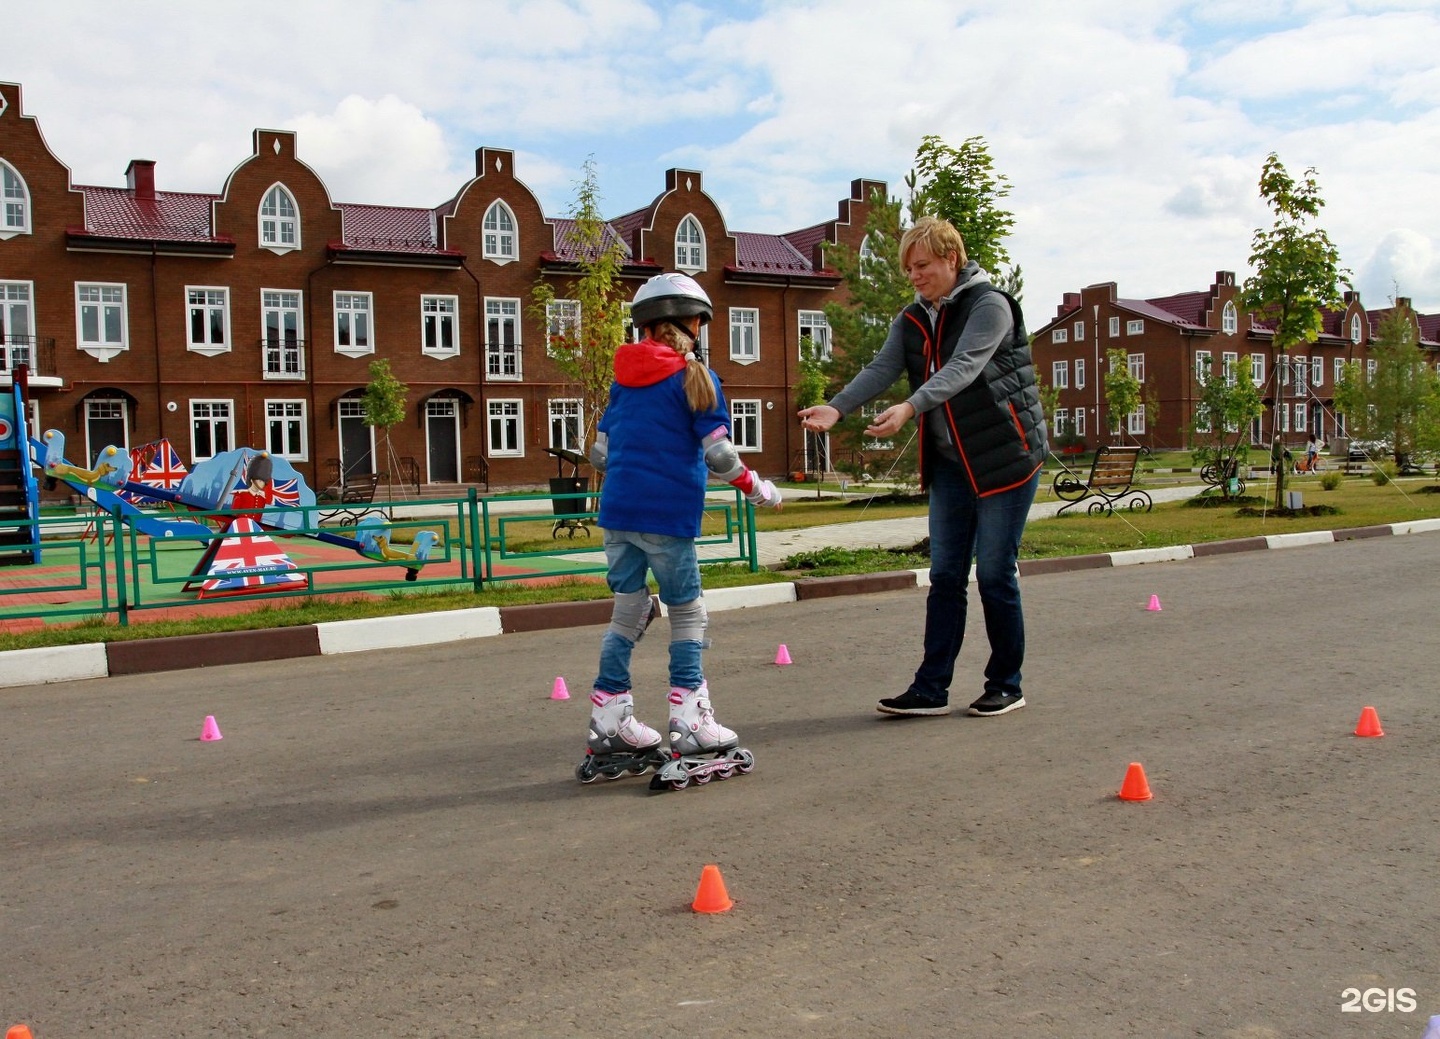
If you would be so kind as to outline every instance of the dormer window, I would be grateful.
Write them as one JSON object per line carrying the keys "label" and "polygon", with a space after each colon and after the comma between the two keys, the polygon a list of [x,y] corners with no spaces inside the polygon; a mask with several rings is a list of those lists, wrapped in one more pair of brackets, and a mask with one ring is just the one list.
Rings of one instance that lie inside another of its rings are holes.
{"label": "dormer window", "polygon": [[1359,314],[1352,315],[1350,326],[1350,338],[1353,344],[1359,344],[1362,340],[1362,324]]}
{"label": "dormer window", "polygon": [[0,159],[0,240],[14,235],[31,233],[31,209],[28,189],[24,180],[16,170]]}
{"label": "dormer window", "polygon": [[516,221],[512,212],[504,202],[496,200],[486,212],[483,222],[483,257],[501,263],[511,262],[517,259],[516,233]]}
{"label": "dormer window", "polygon": [[265,194],[259,211],[260,246],[280,254],[300,248],[300,233],[298,209],[292,195],[282,186],[276,185]]}
{"label": "dormer window", "polygon": [[705,269],[705,252],[703,232],[697,218],[687,215],[678,225],[675,242],[676,267],[681,269],[694,271]]}
{"label": "dormer window", "polygon": [[1234,334],[1237,330],[1238,324],[1237,311],[1233,301],[1229,301],[1225,305],[1222,312],[1222,331],[1226,334]]}

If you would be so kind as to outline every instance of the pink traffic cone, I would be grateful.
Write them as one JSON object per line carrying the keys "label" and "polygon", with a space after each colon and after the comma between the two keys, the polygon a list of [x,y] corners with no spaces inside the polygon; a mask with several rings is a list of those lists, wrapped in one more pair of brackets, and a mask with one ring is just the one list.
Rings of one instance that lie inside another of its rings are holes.
{"label": "pink traffic cone", "polygon": [[792,661],[786,645],[782,643],[779,645],[776,657],[774,663],[777,665],[790,665]]}
{"label": "pink traffic cone", "polygon": [[1146,608],[1149,611],[1160,612],[1162,608],[1158,595],[1152,594],[1150,597],[1149,602]]}
{"label": "pink traffic cone", "polygon": [[555,679],[550,697],[553,700],[568,700],[570,697],[564,678],[562,676]]}
{"label": "pink traffic cone", "polygon": [[207,742],[222,740],[223,736],[213,715],[207,715],[202,726],[202,731],[200,739]]}

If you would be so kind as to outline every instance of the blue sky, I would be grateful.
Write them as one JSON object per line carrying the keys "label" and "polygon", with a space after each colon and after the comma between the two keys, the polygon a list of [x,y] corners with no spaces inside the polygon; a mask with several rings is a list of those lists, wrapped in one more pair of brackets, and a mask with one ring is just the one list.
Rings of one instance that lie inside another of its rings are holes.
{"label": "blue sky", "polygon": [[898,195],[922,135],[934,133],[953,144],[981,135],[1011,183],[1016,229],[1007,247],[1026,272],[1025,312],[1032,328],[1049,321],[1064,291],[1114,280],[1122,297],[1143,298],[1207,288],[1218,269],[1245,276],[1253,231],[1271,221],[1255,190],[1262,161],[1274,150],[1294,175],[1315,166],[1327,205],[1321,218],[1368,306],[1384,306],[1397,290],[1426,312],[1440,311],[1440,18],[1434,0],[985,0],[669,3],[640,0],[250,0],[243,6],[159,0],[57,0],[7,11],[8,50],[0,79],[24,84],[26,106],[77,183],[119,185],[131,158],[155,159],[160,189],[216,192],[247,153],[255,126],[298,130],[300,156],[320,173],[338,201],[431,206],[447,199],[472,172],[477,147],[514,149],[518,172],[552,215],[565,215],[586,158],[594,157],[607,216],[648,204],[671,166],[698,170],[734,230],[781,232],[828,220],[856,177],[885,180]]}

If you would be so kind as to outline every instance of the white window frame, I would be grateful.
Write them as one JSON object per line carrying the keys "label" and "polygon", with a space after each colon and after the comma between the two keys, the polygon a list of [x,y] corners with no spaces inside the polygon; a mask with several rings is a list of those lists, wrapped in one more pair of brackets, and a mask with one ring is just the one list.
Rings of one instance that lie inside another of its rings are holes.
{"label": "white window frame", "polygon": [[[1337,357],[1333,359],[1332,375],[1334,385],[1339,385],[1343,379],[1345,360],[1341,357]],[[1440,370],[1440,365],[1437,365],[1437,370]]]}
{"label": "white window frame", "polygon": [[1296,356],[1293,361],[1295,390],[1297,394],[1303,394],[1308,392],[1307,384],[1309,371],[1311,366],[1309,356]]}
{"label": "white window frame", "polygon": [[798,336],[803,346],[803,339],[808,336],[816,348],[817,360],[828,361],[832,356],[832,332],[824,311],[818,310],[800,310],[797,315],[798,325]]}
{"label": "white window frame", "polygon": [[[205,356],[215,356],[232,350],[229,288],[222,286],[186,285],[185,289],[187,350]],[[198,316],[202,320],[202,338],[197,341],[195,323]],[[217,318],[219,323],[219,342],[213,339]]]}
{"label": "white window frame", "polygon": [[1350,327],[1350,338],[1352,343],[1358,345],[1363,339],[1362,324],[1359,314],[1353,314],[1351,318]]}
{"label": "white window frame", "polygon": [[1077,343],[1082,343],[1085,338],[1085,323],[1082,319],[1074,322],[1073,327],[1073,340]]}
{"label": "white window frame", "polygon": [[[305,378],[304,292],[296,290],[261,288],[262,374],[266,380],[301,380]],[[283,317],[287,314],[293,314],[294,338],[290,339]],[[277,318],[276,327],[277,335],[271,338],[268,317],[273,313]]]}
{"label": "white window frame", "polygon": [[1143,384],[1145,380],[1145,354],[1143,353],[1133,353],[1127,354],[1127,369],[1132,378],[1138,382]]}
{"label": "white window frame", "polygon": [[1303,402],[1297,402],[1293,405],[1294,411],[1294,424],[1293,428],[1295,432],[1306,432],[1307,424],[1307,405]]}
{"label": "white window frame", "polygon": [[547,338],[547,353],[552,359],[564,356],[554,345],[556,339],[568,336],[577,344],[582,322],[581,302],[573,299],[556,299],[548,302],[546,306]]}
{"label": "white window frame", "polygon": [[336,290],[332,293],[334,349],[337,354],[353,357],[375,354],[375,330],[373,293],[366,291]]}
{"label": "white window frame", "polygon": [[1222,353],[1222,373],[1226,386],[1233,386],[1237,384],[1237,377],[1238,353],[1227,351]]}
{"label": "white window frame", "polygon": [[[488,456],[492,458],[524,457],[524,412],[522,399],[487,399],[487,436]],[[513,446],[496,447],[501,441],[496,436],[497,427],[508,429],[513,436],[503,438],[508,442],[513,438]]]}
{"label": "white window frame", "polygon": [[1311,385],[1318,388],[1324,385],[1324,370],[1323,357],[1317,355],[1313,355],[1311,361]]}
{"label": "white window frame", "polygon": [[[456,357],[461,352],[459,322],[459,297],[451,295],[421,294],[421,347],[423,355],[439,358]],[[450,345],[444,345],[447,338]]]}
{"label": "white window frame", "polygon": [[487,209],[482,221],[482,255],[484,259],[503,265],[518,260],[518,224],[513,211],[503,200],[496,199]]}
{"label": "white window frame", "polygon": [[706,267],[707,250],[703,226],[693,214],[686,214],[677,225],[675,239],[675,262],[678,269],[689,272],[703,271]]}
{"label": "white window frame", "polygon": [[[206,460],[224,452],[235,448],[234,403],[232,399],[209,398],[194,398],[189,401],[191,463]],[[209,428],[210,453],[200,454],[196,438],[196,427],[203,418]],[[225,446],[217,450],[216,430],[225,429]],[[201,414],[202,410],[216,413]],[[219,409],[223,409],[223,414],[219,413]]]}
{"label": "white window frame", "polygon": [[1194,369],[1197,384],[1203,387],[1208,383],[1212,373],[1213,357],[1210,351],[1197,349],[1194,356]]}
{"label": "white window frame", "polygon": [[1134,335],[1140,335],[1144,333],[1144,319],[1127,319],[1125,330],[1127,336]]}
{"label": "white window frame", "polygon": [[1075,389],[1084,389],[1086,385],[1086,366],[1084,358],[1076,358],[1074,362],[1075,368]]}
{"label": "white window frame", "polygon": [[1068,408],[1056,408],[1054,412],[1054,432],[1057,437],[1065,435],[1070,422],[1070,414]]}
{"label": "white window frame", "polygon": [[759,325],[760,312],[758,308],[741,308],[731,307],[729,312],[730,346],[729,356],[731,361],[738,364],[747,365],[758,362],[760,358]]}
{"label": "white window frame", "polygon": [[[523,376],[523,355],[521,337],[522,332],[520,299],[516,298],[486,297],[484,301],[485,312],[486,381],[519,381]],[[502,332],[507,327],[513,329],[513,341],[507,343]],[[502,333],[498,339],[492,338],[492,325]]]}
{"label": "white window frame", "polygon": [[1222,333],[1234,335],[1238,327],[1238,317],[1237,310],[1233,301],[1227,301],[1222,311],[1221,323]]}
{"label": "white window frame", "polygon": [[32,204],[27,183],[16,167],[0,158],[0,241],[19,235],[32,233]]}
{"label": "white window frame", "polygon": [[1263,387],[1266,380],[1266,356],[1262,353],[1251,353],[1251,375],[1252,383],[1257,387]]}
{"label": "white window frame", "polygon": [[1120,318],[1117,316],[1112,316],[1108,318],[1108,326],[1107,330],[1109,338],[1117,338],[1120,334]]}
{"label": "white window frame", "polygon": [[1077,437],[1083,437],[1086,432],[1086,409],[1082,407],[1076,407],[1073,412],[1073,420],[1074,432]]}
{"label": "white window frame", "polygon": [[[0,280],[0,352],[0,369],[8,373],[21,364],[34,367],[36,355],[34,283],[30,281]],[[23,320],[17,322],[12,320],[18,313]]]}
{"label": "white window frame", "polygon": [[1145,405],[1142,403],[1126,416],[1127,432],[1131,435],[1139,436],[1145,434]]}
{"label": "white window frame", "polygon": [[1373,383],[1377,368],[1377,359],[1370,358],[1365,361],[1365,376],[1367,384]]}
{"label": "white window frame", "polygon": [[[264,403],[265,413],[265,440],[266,450],[273,455],[293,461],[308,461],[308,437],[307,402],[303,399],[266,399]],[[281,436],[280,444],[282,449],[277,450],[276,432]],[[298,450],[290,450],[291,446],[298,438]]]}
{"label": "white window frame", "polygon": [[[293,194],[283,184],[276,182],[263,194],[257,216],[260,247],[280,255],[301,249],[301,227],[299,207]],[[289,212],[285,212],[288,203]]]}
{"label": "white window frame", "polygon": [[1201,433],[1208,433],[1212,432],[1212,424],[1209,408],[1202,404],[1197,404],[1194,413],[1193,419],[1195,431]]}
{"label": "white window frame", "polygon": [[[92,282],[75,282],[77,348],[103,363],[128,349],[128,289],[124,283]],[[90,319],[87,314],[93,310],[94,338],[86,338],[86,326]],[[113,311],[118,321],[118,329],[108,329]],[[111,337],[111,330],[119,337]]]}
{"label": "white window frame", "polygon": [[547,402],[549,448],[557,450],[584,451],[583,436],[583,410],[582,401],[578,398],[549,398]]}
{"label": "white window frame", "polygon": [[1052,383],[1056,388],[1065,389],[1069,388],[1069,364],[1068,360],[1057,360],[1052,362]]}
{"label": "white window frame", "polygon": [[1069,330],[1065,327],[1057,327],[1052,330],[1052,343],[1058,344],[1063,343],[1068,343],[1069,339]]}
{"label": "white window frame", "polygon": [[731,438],[738,453],[762,451],[762,402],[758,399],[736,399],[730,401]]}

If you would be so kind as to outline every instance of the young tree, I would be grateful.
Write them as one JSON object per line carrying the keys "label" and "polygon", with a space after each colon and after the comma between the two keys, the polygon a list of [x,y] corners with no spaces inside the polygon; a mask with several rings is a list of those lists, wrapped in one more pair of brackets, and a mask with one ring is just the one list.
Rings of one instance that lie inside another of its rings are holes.
{"label": "young tree", "polygon": [[1388,443],[1398,466],[1405,464],[1415,452],[1428,453],[1440,449],[1440,377],[1420,349],[1413,313],[1403,305],[1394,307],[1380,322],[1369,352],[1375,364],[1373,376],[1367,376],[1367,366],[1361,362],[1346,364],[1335,393],[1336,408],[1346,415],[1347,430],[1352,437]]}
{"label": "young tree", "polygon": [[1113,348],[1107,351],[1107,369],[1103,381],[1110,426],[1123,432],[1126,418],[1142,404],[1142,383],[1131,374],[1126,353],[1123,349]]}
{"label": "young tree", "polygon": [[390,432],[392,427],[405,419],[408,387],[394,376],[388,360],[382,358],[370,362],[368,369],[370,380],[362,395],[363,420],[366,425],[381,429],[387,487],[390,499],[394,499],[393,468],[394,453],[390,441]]}
{"label": "young tree", "polygon": [[968,137],[957,149],[935,135],[926,135],[921,141],[911,176],[907,180],[913,194],[910,206],[912,219],[929,214],[948,220],[961,232],[968,256],[994,277],[996,284],[1018,297],[1024,281],[1019,266],[1013,266],[1004,242],[1014,228],[1014,215],[998,204],[1011,193],[1007,176],[994,170],[994,163],[983,136]]}
{"label": "young tree", "polygon": [[1212,466],[1223,498],[1231,498],[1230,484],[1223,474],[1238,474],[1248,458],[1250,423],[1263,413],[1263,401],[1247,366],[1236,366],[1230,373],[1220,369],[1220,360],[1211,358],[1211,372],[1205,373],[1202,391],[1189,430],[1193,460],[1204,469]]}
{"label": "young tree", "polygon": [[[1348,273],[1339,267],[1339,253],[1323,229],[1309,226],[1324,205],[1314,168],[1307,169],[1299,182],[1289,175],[1275,153],[1269,154],[1262,168],[1258,191],[1276,217],[1272,228],[1255,230],[1249,262],[1256,272],[1243,283],[1239,298],[1251,314],[1273,322],[1277,367],[1283,372],[1290,365],[1289,350],[1318,338],[1325,308],[1341,305],[1339,284]],[[1277,379],[1275,396],[1275,450],[1279,450],[1280,413],[1285,407],[1283,380]],[[1278,465],[1276,488],[1276,508],[1283,502],[1284,465]]]}
{"label": "young tree", "polygon": [[[835,390],[849,382],[879,351],[897,314],[914,299],[914,291],[898,260],[902,205],[898,199],[888,199],[878,191],[872,195],[863,246],[858,253],[841,244],[826,247],[826,262],[840,274],[849,296],[848,304],[829,303],[823,308],[832,334],[832,355],[824,370]],[[829,434],[845,467],[875,475],[884,475],[911,484],[918,478],[914,444],[902,448],[899,454],[867,447],[863,419],[852,418],[836,426]],[[863,465],[849,466],[849,459],[867,459]]]}
{"label": "young tree", "polygon": [[595,428],[608,402],[615,354],[625,337],[625,306],[629,293],[618,277],[626,254],[622,243],[611,234],[599,208],[600,196],[593,157],[584,163],[584,176],[576,185],[576,199],[570,211],[569,248],[575,255],[576,275],[567,288],[571,298],[559,300],[553,286],[542,278],[532,289],[532,315],[547,328],[547,353],[566,382],[573,387],[581,402],[580,451],[593,442]]}

